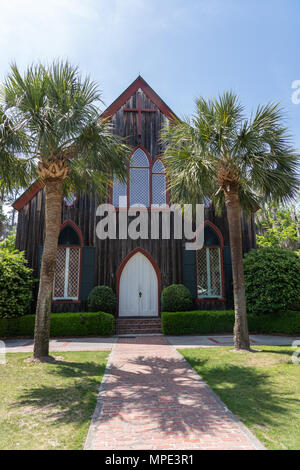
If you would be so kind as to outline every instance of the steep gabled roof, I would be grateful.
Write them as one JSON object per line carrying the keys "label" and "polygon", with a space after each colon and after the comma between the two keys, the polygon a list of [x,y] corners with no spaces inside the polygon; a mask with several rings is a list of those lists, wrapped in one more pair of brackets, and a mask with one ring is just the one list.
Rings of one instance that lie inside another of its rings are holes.
{"label": "steep gabled roof", "polygon": [[40,181],[36,181],[12,204],[13,208],[19,211],[32,199],[43,187],[45,185]]}
{"label": "steep gabled roof", "polygon": [[[108,118],[114,115],[130,98],[134,93],[141,89],[145,94],[157,107],[167,118],[171,120],[178,119],[176,115],[142,77],[139,75],[125,91],[102,113],[102,118]],[[42,182],[36,181],[14,202],[13,206],[16,210],[20,211],[44,186]]]}
{"label": "steep gabled roof", "polygon": [[172,120],[174,119],[178,119],[176,115],[150,86],[140,75],[137,78],[103,113],[102,116],[105,118],[111,117],[113,115],[129,100],[132,95],[140,89],[145,93],[148,97],[166,117]]}

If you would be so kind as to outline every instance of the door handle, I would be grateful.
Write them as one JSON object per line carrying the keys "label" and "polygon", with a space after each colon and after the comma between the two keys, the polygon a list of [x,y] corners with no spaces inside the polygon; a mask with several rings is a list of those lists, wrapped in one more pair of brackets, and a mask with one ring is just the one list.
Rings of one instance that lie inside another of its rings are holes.
{"label": "door handle", "polygon": [[142,292],[139,292],[139,296],[141,299],[142,295]]}

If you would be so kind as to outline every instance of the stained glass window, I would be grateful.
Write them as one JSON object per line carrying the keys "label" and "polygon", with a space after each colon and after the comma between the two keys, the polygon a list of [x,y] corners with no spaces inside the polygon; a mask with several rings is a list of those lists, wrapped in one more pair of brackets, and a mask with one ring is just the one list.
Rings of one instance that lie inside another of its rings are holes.
{"label": "stained glass window", "polygon": [[70,192],[69,195],[64,197],[64,204],[68,207],[70,207],[74,205],[77,199],[77,196],[72,192]]}

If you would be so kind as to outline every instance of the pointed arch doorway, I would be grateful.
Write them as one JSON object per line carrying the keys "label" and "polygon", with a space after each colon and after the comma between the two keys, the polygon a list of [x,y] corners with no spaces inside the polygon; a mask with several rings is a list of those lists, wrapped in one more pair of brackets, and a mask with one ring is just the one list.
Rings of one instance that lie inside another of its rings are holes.
{"label": "pointed arch doorway", "polygon": [[160,272],[158,266],[149,254],[143,250],[138,248],[130,253],[123,261],[120,266],[117,275],[118,285],[119,317],[155,317],[159,316],[160,310]]}

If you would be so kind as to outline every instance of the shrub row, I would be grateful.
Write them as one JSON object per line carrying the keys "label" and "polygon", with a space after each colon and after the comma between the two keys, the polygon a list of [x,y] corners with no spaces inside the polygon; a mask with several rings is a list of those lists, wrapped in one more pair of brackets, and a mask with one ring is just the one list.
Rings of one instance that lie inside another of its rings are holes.
{"label": "shrub row", "polygon": [[[51,314],[50,331],[50,337],[61,336],[81,336],[96,335],[105,336],[112,335],[114,331],[114,319],[113,315],[101,312],[90,312],[86,313],[57,313]],[[8,318],[0,319],[0,337],[25,336],[33,337],[34,331],[35,315],[26,315],[21,317],[10,319]]]}
{"label": "shrub row", "polygon": [[[187,312],[162,312],[162,333],[169,335],[199,334],[226,333],[232,333],[234,324],[234,311],[189,311]],[[261,333],[270,334],[274,333],[289,334],[300,334],[300,312],[289,311],[282,314],[257,316],[249,313],[248,317],[249,331],[253,333]]]}

